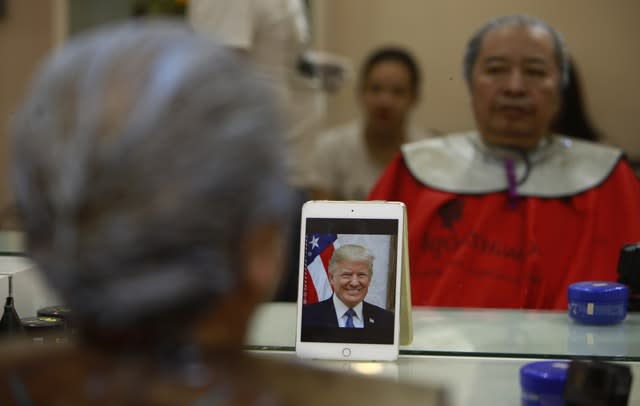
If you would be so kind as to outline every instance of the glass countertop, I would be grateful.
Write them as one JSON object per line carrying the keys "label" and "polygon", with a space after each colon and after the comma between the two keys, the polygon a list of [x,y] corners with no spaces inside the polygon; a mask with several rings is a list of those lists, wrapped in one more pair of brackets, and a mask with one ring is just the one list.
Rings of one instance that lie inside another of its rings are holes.
{"label": "glass countertop", "polygon": [[[630,313],[622,323],[609,326],[592,326],[579,324],[571,320],[566,312],[525,310],[468,309],[413,307],[413,337],[412,344],[400,348],[401,354],[485,356],[541,358],[600,358],[625,361],[640,361],[640,314]],[[253,319],[246,344],[249,348],[291,350],[295,349],[296,303],[263,303]]]}
{"label": "glass countertop", "polygon": [[[571,358],[588,357],[627,361],[640,361],[640,313],[629,313],[623,323],[607,326],[591,326],[576,323],[568,317],[567,312],[555,311],[452,308],[414,307],[412,311],[413,327],[413,343],[400,348],[401,354],[437,355],[492,356],[502,357]],[[47,287],[39,273],[24,254],[22,233],[14,231],[0,231],[0,292],[8,292],[7,275],[14,275],[14,294],[16,305],[21,317],[34,316],[37,308],[47,305],[59,304],[56,295]],[[253,318],[246,343],[248,348],[293,351],[295,347],[296,304],[272,302],[261,305]]]}

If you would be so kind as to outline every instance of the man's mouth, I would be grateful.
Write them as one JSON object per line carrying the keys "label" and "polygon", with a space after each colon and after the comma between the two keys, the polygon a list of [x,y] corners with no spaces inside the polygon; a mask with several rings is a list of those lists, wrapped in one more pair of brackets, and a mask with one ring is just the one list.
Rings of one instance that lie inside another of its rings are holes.
{"label": "man's mouth", "polygon": [[498,107],[498,111],[506,116],[516,118],[529,115],[533,113],[533,109],[529,106],[519,105],[502,105]]}
{"label": "man's mouth", "polygon": [[387,121],[391,119],[392,115],[390,111],[386,110],[378,110],[375,114],[378,119],[380,120]]}
{"label": "man's mouth", "polygon": [[531,102],[525,101],[518,101],[504,100],[502,101],[498,101],[496,104],[498,110],[513,111],[520,111],[526,113],[533,112],[533,106]]}

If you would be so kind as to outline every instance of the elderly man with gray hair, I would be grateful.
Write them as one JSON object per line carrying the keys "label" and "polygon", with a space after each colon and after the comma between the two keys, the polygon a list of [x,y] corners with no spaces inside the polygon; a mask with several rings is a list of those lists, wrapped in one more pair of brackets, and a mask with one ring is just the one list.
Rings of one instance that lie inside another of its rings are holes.
{"label": "elderly man with gray hair", "polygon": [[417,305],[514,308],[567,309],[567,285],[580,280],[616,280],[616,267],[620,249],[624,244],[640,240],[640,183],[620,150],[552,133],[551,127],[561,104],[561,92],[567,79],[567,54],[560,34],[545,22],[528,16],[515,15],[497,18],[483,25],[469,41],[464,59],[464,75],[468,85],[477,129],[406,145],[381,177],[368,198],[403,201],[407,206],[413,304]]}
{"label": "elderly man with gray hair", "polygon": [[36,348],[24,342],[4,342],[0,349],[0,399],[18,404],[324,404],[327,391],[338,394],[341,401],[380,404],[438,402],[438,391],[313,370],[247,355],[241,351],[247,324],[258,302],[269,297],[281,274],[283,244],[282,229],[290,212],[290,192],[286,184],[281,128],[269,93],[251,71],[221,46],[200,38],[182,24],[166,22],[136,22],[108,28],[74,39],[49,59],[39,73],[15,121],[13,177],[16,201],[24,226],[30,256],[73,311],[80,333],[75,345]]}

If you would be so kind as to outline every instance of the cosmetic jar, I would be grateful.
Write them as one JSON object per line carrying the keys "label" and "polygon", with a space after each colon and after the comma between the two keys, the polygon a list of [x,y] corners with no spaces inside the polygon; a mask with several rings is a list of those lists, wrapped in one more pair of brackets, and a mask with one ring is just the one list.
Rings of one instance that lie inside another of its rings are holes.
{"label": "cosmetic jar", "polygon": [[54,306],[49,306],[41,308],[37,310],[37,316],[55,318],[61,319],[64,323],[69,335],[76,335],[76,330],[75,326],[73,322],[73,315],[71,310],[69,307],[61,305],[56,305]]}
{"label": "cosmetic jar", "polygon": [[569,362],[565,361],[539,361],[526,364],[520,368],[521,406],[563,406],[564,402],[563,398],[564,388],[569,367]]}
{"label": "cosmetic jar", "polygon": [[588,281],[571,284],[568,289],[568,313],[571,318],[579,323],[599,325],[615,324],[625,319],[627,310],[628,294],[628,289],[625,285],[613,282],[595,281]]}
{"label": "cosmetic jar", "polygon": [[36,317],[32,317],[22,318],[21,321],[26,334],[32,339],[33,343],[39,344],[48,343],[62,344],[67,342],[64,320],[53,317],[48,317],[38,316]]}

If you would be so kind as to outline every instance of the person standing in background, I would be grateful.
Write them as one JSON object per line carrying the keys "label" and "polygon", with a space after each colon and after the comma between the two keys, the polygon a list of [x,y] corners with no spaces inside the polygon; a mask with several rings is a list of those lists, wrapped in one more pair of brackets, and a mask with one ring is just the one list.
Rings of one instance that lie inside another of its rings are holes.
{"label": "person standing in background", "polygon": [[305,4],[300,0],[192,0],[188,2],[187,15],[188,21],[195,30],[203,35],[216,39],[245,57],[254,64],[261,75],[277,95],[280,109],[287,121],[286,141],[292,153],[290,157],[290,184],[304,190],[306,186],[305,157],[313,146],[313,137],[325,113],[325,98],[323,92],[309,84],[298,70],[298,65],[310,42],[310,33]]}
{"label": "person standing in background", "polygon": [[411,124],[410,115],[420,98],[421,73],[418,63],[408,51],[399,47],[383,47],[373,51],[366,59],[361,69],[357,91],[358,101],[362,109],[363,118],[325,131],[318,136],[316,147],[313,152],[313,169],[310,176],[314,197],[320,199],[365,200],[370,190],[386,166],[404,143],[416,141],[436,135],[433,131],[421,130]]}
{"label": "person standing in background", "polygon": [[[308,64],[306,76],[299,68],[309,46],[310,33],[305,4],[302,0],[192,0],[188,2],[187,17],[190,24],[196,31],[207,37],[214,38],[241,55],[256,67],[261,76],[276,94],[280,112],[286,120],[285,140],[290,152],[287,159],[288,181],[296,190],[297,210],[291,216],[291,243],[294,248],[297,244],[300,227],[300,211],[303,202],[309,199],[309,162],[308,155],[315,145],[314,139],[326,110],[324,83],[337,87],[341,80],[331,80],[326,82],[308,79]],[[293,301],[297,299],[299,250],[295,249],[290,254],[287,276],[274,299],[280,301]],[[318,72],[322,72],[321,66],[310,65]],[[340,66],[335,66],[335,72],[341,72]],[[332,79],[341,77],[337,73]]]}

